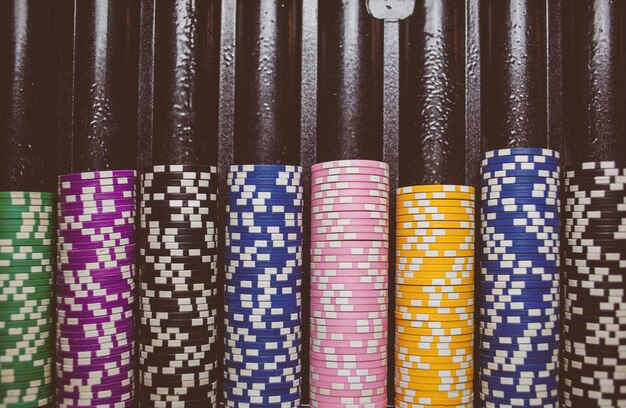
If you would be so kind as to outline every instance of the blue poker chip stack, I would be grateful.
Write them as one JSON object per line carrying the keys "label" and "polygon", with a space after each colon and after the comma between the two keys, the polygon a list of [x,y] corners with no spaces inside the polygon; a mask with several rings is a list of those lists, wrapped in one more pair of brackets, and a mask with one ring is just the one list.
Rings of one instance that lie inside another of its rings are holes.
{"label": "blue poker chip stack", "polygon": [[514,406],[556,408],[559,403],[559,361],[560,329],[559,321],[560,249],[560,155],[556,151],[532,148],[512,148],[483,153],[481,165],[481,232],[483,242],[479,283],[479,330],[480,338],[478,354],[480,405],[484,407]]}
{"label": "blue poker chip stack", "polygon": [[301,390],[301,314],[303,191],[300,167],[277,165],[235,165],[230,168],[228,179],[225,261],[225,351],[224,394],[226,407],[286,408],[300,406]]}
{"label": "blue poker chip stack", "polygon": [[626,162],[590,162],[565,166],[565,238],[563,291],[564,295],[563,332],[563,384],[562,407],[626,407]]}

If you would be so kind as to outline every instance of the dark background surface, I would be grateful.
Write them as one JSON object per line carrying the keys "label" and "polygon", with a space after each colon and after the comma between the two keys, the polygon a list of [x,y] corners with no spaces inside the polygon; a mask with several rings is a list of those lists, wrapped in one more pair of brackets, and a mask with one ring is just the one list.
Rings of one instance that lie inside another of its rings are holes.
{"label": "dark background surface", "polygon": [[368,12],[366,0],[68,0],[38,1],[6,0],[0,8],[0,190],[54,191],[56,174],[93,170],[132,168],[142,169],[154,164],[218,164],[223,188],[228,165],[235,163],[303,164],[308,179],[310,165],[319,161],[353,158],[377,159],[390,163],[392,187],[433,183],[477,184],[480,151],[506,147],[550,147],[562,152],[566,161],[626,160],[626,4],[616,0],[368,0],[377,17],[398,17],[415,7],[412,16],[404,21],[375,19]]}

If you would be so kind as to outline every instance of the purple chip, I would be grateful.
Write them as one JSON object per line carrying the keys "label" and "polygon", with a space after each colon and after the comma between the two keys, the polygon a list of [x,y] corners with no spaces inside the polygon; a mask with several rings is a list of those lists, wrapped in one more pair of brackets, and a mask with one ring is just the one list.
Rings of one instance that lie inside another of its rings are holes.
{"label": "purple chip", "polygon": [[[123,313],[134,310],[134,306],[132,302],[129,302],[129,304],[123,306],[115,307],[104,308],[95,310],[84,310],[84,308],[80,310],[73,310],[73,308],[81,308],[76,305],[70,306],[64,305],[64,307],[69,307],[69,310],[62,310],[61,308],[57,311],[57,315],[59,319],[71,318],[79,318],[90,319],[103,316],[115,314]],[[100,304],[89,305],[99,307],[100,307]]]}
{"label": "purple chip", "polygon": [[101,233],[117,227],[127,227],[131,226],[134,227],[135,223],[134,218],[116,218],[118,219],[113,219],[101,221],[97,221],[61,223],[57,226],[60,228],[58,232],[60,236],[81,235],[88,235],[92,233]]}
{"label": "purple chip", "polygon": [[102,255],[106,255],[124,253],[134,253],[136,248],[135,243],[127,245],[121,246],[100,248],[92,249],[70,250],[65,250],[59,251],[61,255],[58,257],[71,259],[74,258],[84,258],[97,257]]}
{"label": "purple chip", "polygon": [[105,185],[94,186],[76,187],[65,188],[59,191],[59,198],[61,201],[65,197],[72,197],[88,195],[101,194],[119,193],[136,192],[136,187],[134,182],[129,184]]}
{"label": "purple chip", "polygon": [[85,194],[79,195],[62,195],[58,197],[58,204],[71,204],[92,201],[100,201],[111,200],[128,199],[130,198],[135,199],[136,193],[134,189],[125,191],[106,193]]}
{"label": "purple chip", "polygon": [[134,186],[136,183],[136,176],[132,175],[128,176],[124,176],[104,178],[95,179],[77,180],[61,180],[57,183],[60,193],[60,194],[64,194],[67,189],[91,187],[132,184]]}
{"label": "purple chip", "polygon": [[111,239],[102,241],[90,241],[70,243],[59,243],[57,246],[59,250],[64,252],[69,251],[94,250],[124,246],[134,244],[135,240],[134,236],[134,232],[127,234],[112,234]]}
{"label": "purple chip", "polygon": [[61,352],[57,354],[57,359],[66,359],[85,360],[97,358],[106,358],[120,354],[130,352],[134,352],[134,343],[130,343],[118,347],[106,349],[98,350],[78,351],[74,350],[70,350],[65,352]]}
{"label": "purple chip", "polygon": [[112,178],[129,177],[136,178],[137,174],[136,170],[106,170],[102,171],[98,171],[75,173],[63,174],[58,176],[58,181],[61,182],[71,181],[92,180]]}
{"label": "purple chip", "polygon": [[116,376],[133,370],[135,364],[132,362],[126,366],[116,367],[110,369],[90,370],[86,367],[80,371],[64,372],[58,368],[59,364],[57,362],[57,373],[59,373],[59,378],[69,379],[70,378],[74,378],[80,380],[84,380],[92,378],[104,378],[104,376]]}
{"label": "purple chip", "polygon": [[119,368],[123,367],[132,363],[135,358],[131,357],[124,358],[120,357],[107,362],[95,363],[84,365],[79,365],[73,362],[68,363],[70,364],[65,365],[59,362],[56,363],[57,370],[61,370],[65,372],[86,372],[103,371],[108,369]]}
{"label": "purple chip", "polygon": [[57,281],[57,288],[60,293],[66,293],[104,290],[108,292],[114,290],[125,290],[123,288],[134,287],[134,279],[131,278],[123,279],[116,277],[107,281],[103,281],[91,283],[64,283],[58,280]]}
{"label": "purple chip", "polygon": [[68,406],[75,407],[92,407],[115,406],[116,408],[121,404],[134,398],[134,391],[133,391],[111,397],[96,399],[73,397],[70,395],[67,396],[62,394],[57,395],[57,402],[60,407]]}
{"label": "purple chip", "polygon": [[133,289],[131,288],[123,292],[99,296],[93,295],[93,298],[85,297],[69,297],[57,296],[58,308],[61,311],[88,312],[92,312],[97,311],[97,308],[109,309],[129,305],[134,303]]}
{"label": "purple chip", "polygon": [[66,269],[58,271],[57,276],[61,276],[70,278],[80,278],[84,277],[88,278],[103,277],[103,278],[108,275],[112,275],[124,272],[135,272],[134,262],[125,265],[113,266],[105,268],[95,269]]}
{"label": "purple chip", "polygon": [[104,213],[98,214],[89,214],[69,216],[58,216],[58,222],[62,227],[64,224],[79,223],[90,223],[100,221],[108,221],[110,225],[115,225],[118,219],[133,218],[136,216],[136,212],[133,207],[127,210],[123,210]]}
{"label": "purple chip", "polygon": [[79,234],[60,236],[57,241],[59,244],[68,245],[69,249],[73,249],[72,246],[79,244],[101,243],[126,238],[134,238],[135,234],[135,229],[133,225],[127,225],[129,226],[115,227],[116,230],[102,233],[91,230],[88,235]]}
{"label": "purple chip", "polygon": [[133,330],[134,325],[132,320],[128,319],[124,324],[119,324],[118,326],[114,327],[93,330],[87,329],[83,331],[69,330],[66,329],[62,326],[57,328],[57,335],[60,337],[67,337],[69,338],[76,337],[95,338],[93,337],[106,336],[111,335],[120,332],[124,332],[129,330]]}
{"label": "purple chip", "polygon": [[83,216],[100,215],[130,211],[134,211],[135,207],[134,203],[130,200],[125,200],[124,202],[118,205],[99,206],[89,207],[83,207],[71,208],[59,207],[57,210],[57,214],[59,217],[78,216]]}
{"label": "purple chip", "polygon": [[66,263],[58,266],[63,272],[68,271],[81,271],[105,269],[110,269],[125,266],[134,265],[135,261],[135,257],[133,256],[129,258],[111,261],[78,262]]}
{"label": "purple chip", "polygon": [[99,331],[104,331],[114,329],[124,329],[130,326],[134,325],[133,318],[126,318],[98,324],[83,324],[73,325],[61,323],[57,323],[56,326],[57,332],[62,333],[76,333],[74,332],[89,333]]}
{"label": "purple chip", "polygon": [[86,213],[91,211],[102,212],[97,210],[97,208],[101,210],[108,207],[112,207],[135,206],[135,197],[128,197],[126,198],[113,199],[103,200],[88,200],[76,202],[64,203],[58,203],[58,210],[64,211],[67,210],[81,210]]}
{"label": "purple chip", "polygon": [[104,283],[116,280],[123,281],[127,280],[134,279],[135,275],[134,271],[130,271],[120,272],[110,274],[106,274],[91,276],[83,277],[67,276],[63,275],[57,277],[56,281],[60,284],[70,285],[79,284]]}

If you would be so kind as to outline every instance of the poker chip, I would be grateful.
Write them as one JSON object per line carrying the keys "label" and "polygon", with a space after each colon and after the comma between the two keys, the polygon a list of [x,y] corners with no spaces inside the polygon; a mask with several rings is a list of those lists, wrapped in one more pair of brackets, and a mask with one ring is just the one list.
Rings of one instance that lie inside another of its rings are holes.
{"label": "poker chip", "polygon": [[[134,240],[134,218],[136,173],[132,170],[117,170],[59,175],[59,208],[58,212],[59,242],[57,253],[56,301],[57,334],[56,341],[58,360],[55,368],[57,377],[57,400],[62,405],[107,403],[106,401],[121,403],[134,400],[134,384],[127,381],[133,370],[132,352],[126,347],[134,341],[134,320],[131,312],[134,301],[134,263],[136,247]],[[80,390],[71,386],[82,383],[86,378],[105,378],[113,371],[118,375],[101,384],[91,383],[81,386]]]}
{"label": "poker chip", "polygon": [[588,162],[565,166],[565,243],[563,277],[564,307],[563,320],[563,388],[562,399],[564,407],[585,406],[619,406],[626,403],[623,385],[626,381],[626,376],[614,375],[626,371],[622,321],[626,303],[626,294],[623,283],[626,254],[623,249],[626,243],[626,208],[624,204],[626,200],[626,164],[617,162]]}
{"label": "poker chip", "polygon": [[216,352],[217,282],[217,170],[214,166],[191,165],[155,165],[140,176],[140,209],[139,316],[138,342],[140,351],[139,368],[139,399],[152,405],[194,402],[205,406],[217,399],[216,388],[212,383],[217,380],[218,357]]}
{"label": "poker chip", "polygon": [[558,372],[558,354],[561,328],[559,324],[560,284],[559,256],[560,252],[560,172],[559,153],[548,149],[524,148],[511,148],[484,153],[481,165],[481,231],[483,240],[481,270],[478,282],[479,294],[477,299],[480,337],[477,356],[479,383],[479,397],[483,406],[547,406],[558,403],[558,381],[546,382],[535,376],[524,376],[525,372]]}
{"label": "poker chip", "polygon": [[55,393],[51,380],[54,350],[51,306],[53,302],[53,267],[52,262],[54,247],[54,195],[50,193],[30,192],[0,192],[0,369],[1,373],[0,406],[41,406],[51,403]]}
{"label": "poker chip", "polygon": [[[442,378],[442,370],[461,369],[472,371],[473,365],[472,357],[474,297],[473,291],[474,275],[474,229],[475,197],[474,188],[467,186],[443,185],[427,185],[398,188],[397,193],[396,250],[396,316],[395,363],[396,370],[395,387],[397,406],[431,406],[460,405],[461,394],[470,402],[473,398],[473,388],[464,385],[469,380],[459,377],[445,381],[449,389],[440,389],[438,383],[428,383],[424,378]],[[453,356],[450,350],[459,350]]]}
{"label": "poker chip", "polygon": [[361,385],[356,384],[348,388],[334,385],[342,375],[342,365],[352,361],[354,371],[365,372],[372,366],[383,367],[386,363],[387,339],[387,287],[389,212],[389,169],[385,163],[363,160],[345,160],[315,164],[312,169],[312,176],[311,294],[310,299],[311,333],[311,373],[325,371],[324,378],[311,378],[311,406],[338,406],[351,401],[364,401],[373,394],[382,401],[386,399],[386,377],[383,373]]}
{"label": "poker chip", "polygon": [[226,331],[224,342],[224,367],[227,375],[223,390],[226,406],[295,406],[301,397],[300,378],[288,376],[301,371],[301,317],[303,210],[301,168],[297,166],[267,165],[232,165],[227,177],[226,238],[225,256],[226,262],[224,319]]}

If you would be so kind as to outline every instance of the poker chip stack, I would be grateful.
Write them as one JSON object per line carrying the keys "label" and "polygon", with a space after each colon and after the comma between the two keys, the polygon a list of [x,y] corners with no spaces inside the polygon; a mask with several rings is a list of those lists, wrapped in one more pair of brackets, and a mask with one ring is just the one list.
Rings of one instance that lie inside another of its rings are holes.
{"label": "poker chip stack", "polygon": [[0,406],[9,408],[16,407],[36,407],[53,404],[54,392],[52,380],[53,351],[52,320],[53,279],[54,195],[49,193],[27,192],[0,192]]}
{"label": "poker chip stack", "polygon": [[301,316],[303,191],[301,167],[278,165],[232,165],[228,177],[225,266],[225,351],[224,394],[226,407],[288,408],[301,406]]}
{"label": "poker chip stack", "polygon": [[562,407],[626,407],[626,162],[592,162],[565,166],[565,248],[563,289],[564,295],[563,334],[564,338],[562,355],[563,373],[563,394]]}
{"label": "poker chip stack", "polygon": [[479,325],[480,340],[478,353],[480,406],[496,406],[557,407],[559,399],[559,353],[560,331],[559,319],[560,251],[560,161],[558,152],[540,148],[512,148],[483,153],[481,167],[481,230],[483,241],[479,287],[480,320]]}
{"label": "poker chip stack", "polygon": [[140,306],[139,355],[140,398],[142,407],[217,407],[218,364],[216,321],[218,308],[217,259],[218,180],[216,167],[195,165],[157,165],[141,176],[140,226],[141,234],[139,290]]}
{"label": "poker chip stack", "polygon": [[397,196],[396,263],[396,305],[395,374],[396,407],[404,408],[436,406],[471,407],[473,402],[474,270],[475,196],[473,187],[453,185],[423,185],[399,188]]}
{"label": "poker chip stack", "polygon": [[134,229],[136,172],[131,170],[121,170],[59,175],[57,276],[56,280],[57,308],[57,358],[56,363],[57,403],[59,407],[115,405],[121,407],[134,406],[134,327],[133,310],[134,306],[135,248]]}
{"label": "poker chip stack", "polygon": [[343,160],[317,164],[312,167],[311,281],[310,306],[310,407],[385,407],[387,403],[388,275],[389,168],[387,164],[368,160]]}

